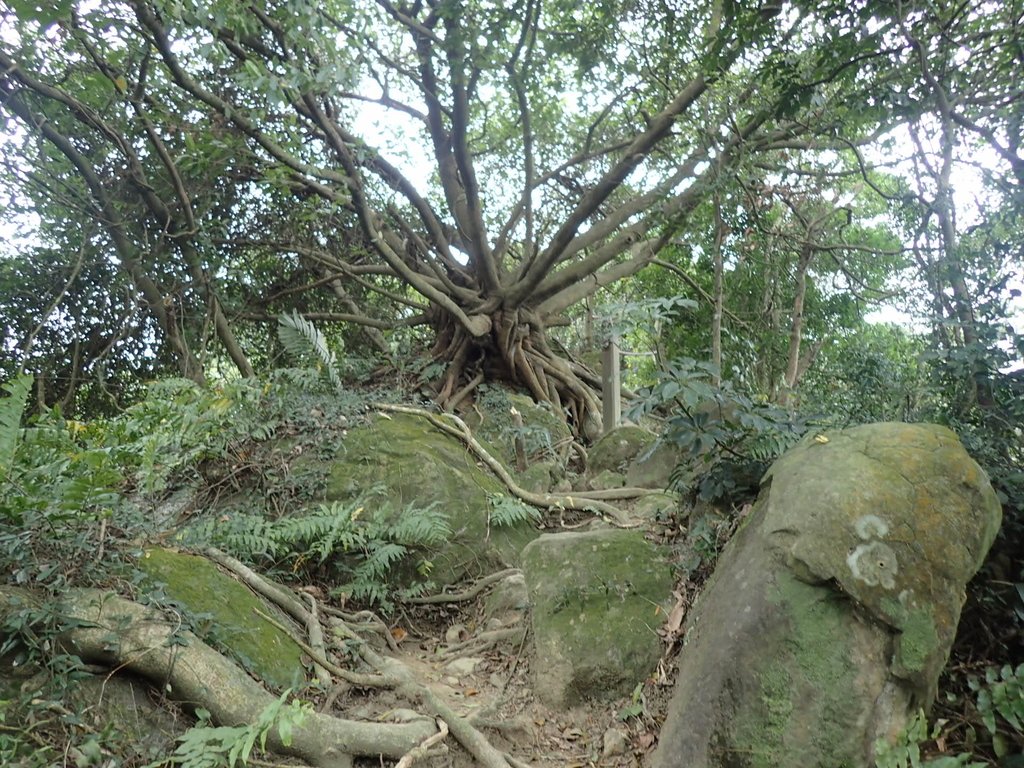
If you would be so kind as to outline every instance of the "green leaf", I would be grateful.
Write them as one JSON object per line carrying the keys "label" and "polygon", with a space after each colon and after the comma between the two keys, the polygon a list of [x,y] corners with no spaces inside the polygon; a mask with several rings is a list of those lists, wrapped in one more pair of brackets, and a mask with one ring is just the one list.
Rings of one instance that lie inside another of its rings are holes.
{"label": "green leaf", "polygon": [[9,0],[9,4],[18,18],[22,20],[36,21],[45,28],[62,19],[70,17],[73,4],[73,0],[51,0],[40,2],[36,0]]}
{"label": "green leaf", "polygon": [[318,328],[301,316],[297,310],[293,310],[292,315],[282,314],[278,317],[278,335],[286,350],[295,357],[302,359],[310,359],[321,364],[335,389],[341,391],[342,385],[337,369],[337,361],[334,352],[329,349],[326,338]]}

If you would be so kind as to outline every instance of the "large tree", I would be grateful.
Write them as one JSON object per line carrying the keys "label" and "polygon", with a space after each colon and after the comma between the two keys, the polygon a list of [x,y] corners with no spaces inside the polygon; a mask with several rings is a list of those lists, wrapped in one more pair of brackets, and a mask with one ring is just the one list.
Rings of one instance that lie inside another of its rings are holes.
{"label": "large tree", "polygon": [[[481,376],[513,382],[561,408],[581,431],[599,411],[593,373],[549,345],[547,332],[573,305],[646,267],[687,229],[690,215],[751,158],[770,153],[774,162],[865,142],[887,113],[886,93],[905,73],[897,53],[913,44],[900,37],[898,15],[868,3],[674,3],[661,0],[606,0],[591,4],[530,0],[512,4],[459,0],[361,2],[132,0],[60,5],[43,15],[32,2],[7,2],[0,46],[0,98],[4,111],[18,120],[27,165],[8,164],[38,200],[56,183],[97,225],[98,236],[157,325],[182,374],[202,380],[207,339],[214,336],[242,374],[252,374],[255,336],[239,320],[265,318],[274,298],[316,288],[338,303],[317,316],[362,324],[377,347],[385,347],[380,330],[423,323],[434,333],[433,357],[446,368],[438,384],[438,402],[449,405],[465,380]],[[244,277],[254,263],[275,265],[277,279]],[[415,170],[427,162],[433,171],[428,183]]]}

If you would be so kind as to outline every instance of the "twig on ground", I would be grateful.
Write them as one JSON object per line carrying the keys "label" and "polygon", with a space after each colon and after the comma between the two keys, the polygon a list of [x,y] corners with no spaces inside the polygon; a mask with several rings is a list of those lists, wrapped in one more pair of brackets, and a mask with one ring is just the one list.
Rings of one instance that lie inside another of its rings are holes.
{"label": "twig on ground", "polygon": [[439,731],[411,750],[402,757],[400,761],[396,764],[395,768],[409,768],[417,760],[427,755],[430,748],[447,737],[449,730],[447,725],[443,719],[437,717],[436,721]]}

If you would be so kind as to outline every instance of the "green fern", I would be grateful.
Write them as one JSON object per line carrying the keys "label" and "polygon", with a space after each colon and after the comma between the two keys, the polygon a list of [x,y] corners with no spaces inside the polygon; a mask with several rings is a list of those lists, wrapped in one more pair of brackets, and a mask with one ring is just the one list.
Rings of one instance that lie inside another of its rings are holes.
{"label": "green fern", "polygon": [[526,522],[534,523],[539,521],[541,516],[538,510],[517,499],[501,493],[488,494],[489,511],[488,520],[490,525],[501,527],[511,527]]}
{"label": "green fern", "polygon": [[410,546],[433,546],[445,541],[451,534],[447,515],[438,508],[439,504],[435,502],[429,506],[417,509],[415,514],[402,514],[391,526],[391,531],[395,540],[400,541]]}
{"label": "green fern", "polygon": [[326,338],[321,331],[294,310],[291,315],[281,314],[278,318],[278,336],[287,351],[296,358],[304,360],[311,359],[320,367],[324,369],[332,385],[339,390],[343,388],[337,367],[337,357],[328,347]]}
{"label": "green fern", "polygon": [[[186,543],[198,544],[211,543],[242,558],[266,558],[279,563],[290,562],[294,569],[328,568],[333,580],[340,584],[339,590],[354,599],[378,605],[386,611],[391,609],[395,582],[418,574],[425,578],[432,564],[424,559],[412,563],[416,550],[441,543],[452,535],[447,517],[433,505],[423,508],[408,507],[399,514],[368,515],[365,510],[371,504],[358,501],[347,504],[336,502],[322,505],[307,513],[269,522],[260,515],[236,515],[228,519],[210,520],[192,527],[186,534]],[[417,585],[403,585],[414,590]]]}
{"label": "green fern", "polygon": [[184,768],[231,768],[248,765],[255,747],[265,752],[268,737],[275,726],[282,744],[289,747],[293,742],[293,731],[303,723],[314,710],[309,703],[293,699],[289,704],[285,703],[293,691],[289,688],[274,702],[263,709],[256,722],[248,725],[215,727],[210,724],[211,714],[202,708],[198,709],[199,723],[180,737],[178,746],[170,759],[151,764],[145,768],[156,768],[169,765]]}
{"label": "green fern", "polygon": [[22,374],[0,387],[9,395],[0,400],[0,475],[7,475],[12,465],[20,431],[21,418],[31,387],[33,377],[29,374]]}

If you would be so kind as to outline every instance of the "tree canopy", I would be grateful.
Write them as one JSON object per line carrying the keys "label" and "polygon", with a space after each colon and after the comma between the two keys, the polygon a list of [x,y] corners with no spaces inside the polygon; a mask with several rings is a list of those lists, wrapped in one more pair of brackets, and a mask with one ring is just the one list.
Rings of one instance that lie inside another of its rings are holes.
{"label": "tree canopy", "polygon": [[[436,400],[449,407],[469,381],[508,381],[559,407],[582,433],[599,410],[593,372],[548,332],[574,322],[579,304],[640,289],[689,295],[711,309],[710,330],[698,342],[725,372],[734,367],[770,396],[785,399],[831,337],[857,323],[907,266],[929,290],[934,326],[955,347],[979,342],[977,298],[1003,275],[1019,228],[1011,212],[1021,190],[1020,99],[1011,75],[1020,58],[1016,2],[980,7],[953,4],[665,2],[661,0],[499,3],[452,0],[425,2],[220,2],[114,0],[46,6],[10,0],[3,5],[0,98],[7,121],[3,169],[10,191],[8,213],[29,212],[38,224],[38,245],[4,260],[2,314],[11,358],[40,373],[40,399],[72,407],[82,382],[116,400],[138,374],[171,369],[197,381],[232,364],[243,377],[272,364],[276,316],[296,309],[318,324],[340,324],[335,340],[391,356],[400,333],[422,327],[437,367]],[[988,149],[991,194],[981,202],[985,224],[964,237],[952,195],[956,169],[979,144]],[[753,360],[721,359],[724,331],[762,348]],[[970,264],[974,243],[985,252],[984,264]],[[908,162],[917,162],[916,186],[905,179]]]}

